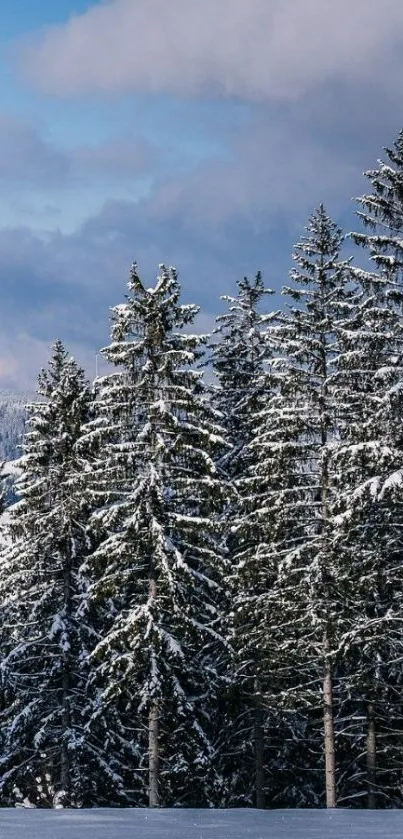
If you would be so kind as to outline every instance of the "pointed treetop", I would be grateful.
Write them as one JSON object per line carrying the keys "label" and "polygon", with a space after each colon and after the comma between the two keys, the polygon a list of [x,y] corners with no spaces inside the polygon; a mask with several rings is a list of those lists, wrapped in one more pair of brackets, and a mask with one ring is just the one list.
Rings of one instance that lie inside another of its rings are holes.
{"label": "pointed treetop", "polygon": [[[357,212],[358,217],[362,220],[364,226],[374,229],[379,226],[386,232],[390,231],[397,235],[403,231],[403,130],[401,130],[392,146],[384,148],[387,158],[386,162],[379,158],[377,168],[371,169],[364,172],[365,177],[371,182],[373,190],[372,194],[366,194],[355,199],[363,209]],[[367,241],[358,234],[353,234],[354,240],[359,244],[366,245]]]}

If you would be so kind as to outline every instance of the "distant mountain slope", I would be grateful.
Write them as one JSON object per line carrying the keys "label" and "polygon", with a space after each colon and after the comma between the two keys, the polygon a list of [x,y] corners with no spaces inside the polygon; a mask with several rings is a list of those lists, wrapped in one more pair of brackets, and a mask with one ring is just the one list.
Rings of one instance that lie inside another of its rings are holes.
{"label": "distant mountain slope", "polygon": [[27,394],[14,394],[0,391],[0,463],[4,461],[11,461],[17,458],[21,453],[20,447],[23,439],[25,419],[25,406],[33,397]]}
{"label": "distant mountain slope", "polygon": [[18,475],[18,471],[12,463],[21,455],[21,446],[24,437],[26,412],[25,407],[33,398],[31,394],[5,392],[0,390],[0,465],[1,475],[6,476],[6,502],[8,506],[15,501],[14,483]]}

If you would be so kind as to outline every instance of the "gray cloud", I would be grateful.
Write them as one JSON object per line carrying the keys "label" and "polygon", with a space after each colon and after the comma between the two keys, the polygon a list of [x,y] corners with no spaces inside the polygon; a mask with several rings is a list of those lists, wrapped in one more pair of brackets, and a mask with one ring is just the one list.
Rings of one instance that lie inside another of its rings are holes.
{"label": "gray cloud", "polygon": [[42,138],[37,128],[27,121],[5,114],[0,114],[0,179],[4,182],[24,183],[33,186],[44,185],[48,186],[60,183],[70,176],[71,166],[67,155],[51,146],[46,140]]}
{"label": "gray cloud", "polygon": [[121,139],[107,141],[97,147],[79,146],[71,151],[71,165],[73,177],[87,178],[92,177],[105,177],[118,180],[138,176],[150,171],[157,164],[159,155],[156,149],[149,142],[142,138],[134,136]]}
{"label": "gray cloud", "polygon": [[237,96],[252,100],[293,99],[331,80],[392,78],[390,71],[396,60],[395,52],[402,44],[403,6],[400,0],[339,0],[207,0],[200,2],[178,0],[110,0],[93,6],[84,14],[72,17],[66,24],[49,28],[21,46],[19,58],[26,78],[46,91],[63,95],[85,94],[89,92],[118,93],[130,91],[153,92],[170,92],[182,95],[211,95]]}
{"label": "gray cloud", "polygon": [[222,236],[223,227],[237,223],[257,233],[269,230],[274,220],[278,223],[300,217],[308,207],[318,203],[325,194],[335,204],[339,205],[347,200],[354,181],[360,173],[354,160],[341,149],[327,148],[304,121],[289,114],[260,113],[232,138],[228,161],[214,160],[205,161],[182,178],[169,178],[157,185],[147,202],[147,211],[151,218],[160,219],[181,218],[185,227],[189,232],[200,223],[207,227],[210,236]]}
{"label": "gray cloud", "polygon": [[151,171],[159,162],[159,152],[146,139],[133,135],[107,140],[97,145],[79,145],[69,149],[57,148],[42,135],[41,127],[17,117],[0,113],[0,179],[3,183],[36,188],[55,188],[102,179],[106,180],[119,181],[138,177]]}

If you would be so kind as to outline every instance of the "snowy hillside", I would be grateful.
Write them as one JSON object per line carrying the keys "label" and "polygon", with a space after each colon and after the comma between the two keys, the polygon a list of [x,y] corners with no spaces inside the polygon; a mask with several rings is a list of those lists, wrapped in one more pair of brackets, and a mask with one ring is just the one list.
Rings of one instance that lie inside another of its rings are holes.
{"label": "snowy hillside", "polygon": [[84,839],[91,839],[95,834],[98,839],[399,839],[403,834],[403,812],[399,811],[287,810],[272,811],[240,810],[223,811],[205,810],[123,810],[99,809],[83,811],[71,810],[7,810],[0,810],[0,835],[9,839]]}
{"label": "snowy hillside", "polygon": [[15,480],[18,476],[18,472],[13,465],[13,461],[21,455],[21,444],[23,439],[26,413],[25,408],[26,403],[32,398],[27,395],[21,394],[12,394],[4,391],[0,391],[0,464],[2,464],[1,475],[6,478],[5,487],[6,492],[7,504],[13,503],[15,499],[14,484]]}
{"label": "snowy hillside", "polygon": [[25,394],[11,394],[0,390],[0,462],[7,460],[12,460],[19,456],[20,452],[18,448],[22,440],[24,428],[25,412],[25,405],[32,397]]}

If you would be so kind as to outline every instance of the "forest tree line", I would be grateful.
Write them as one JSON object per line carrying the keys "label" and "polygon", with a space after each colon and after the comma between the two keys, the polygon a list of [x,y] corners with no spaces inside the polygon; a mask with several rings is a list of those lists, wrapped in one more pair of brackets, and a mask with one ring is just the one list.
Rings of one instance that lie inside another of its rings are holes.
{"label": "forest tree line", "polygon": [[349,235],[346,256],[345,235],[320,204],[295,247],[289,280],[277,302],[261,275],[240,279],[233,296],[223,296],[224,308],[210,337],[192,332],[198,306],[183,304],[176,270],[161,265],[155,287],[147,288],[133,264],[125,300],[111,310],[111,343],[101,351],[109,369],[92,384],[59,340],[38,380],[38,400],[29,406],[15,502],[3,516],[0,562],[0,797],[2,806],[152,806],[233,807],[402,806],[403,719],[403,131],[368,176],[369,192],[358,200],[359,231]]}

